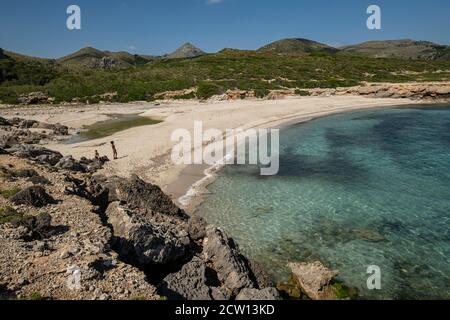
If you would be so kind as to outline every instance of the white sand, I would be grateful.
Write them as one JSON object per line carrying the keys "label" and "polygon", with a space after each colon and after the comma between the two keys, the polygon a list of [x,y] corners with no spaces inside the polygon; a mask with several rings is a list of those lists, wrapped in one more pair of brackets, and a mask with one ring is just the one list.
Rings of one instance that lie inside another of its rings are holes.
{"label": "white sand", "polygon": [[198,171],[187,170],[185,165],[174,165],[170,158],[171,149],[176,143],[171,141],[171,135],[174,130],[184,128],[193,133],[194,121],[203,121],[204,130],[210,128],[222,130],[238,128],[273,128],[288,122],[297,121],[304,121],[334,113],[360,109],[391,106],[397,106],[418,103],[407,99],[381,99],[352,96],[335,96],[331,97],[305,97],[271,101],[245,100],[208,103],[190,102],[175,102],[168,105],[156,106],[152,103],[70,108],[50,108],[46,110],[19,112],[19,116],[25,116],[54,123],[59,122],[72,127],[78,127],[106,119],[105,114],[118,113],[132,113],[143,112],[143,116],[165,120],[161,124],[131,128],[108,137],[70,145],[64,144],[52,144],[47,146],[66,155],[72,155],[77,158],[84,156],[93,158],[95,148],[103,155],[107,155],[112,159],[109,141],[115,140],[120,159],[107,164],[104,173],[126,176],[135,173],[150,182],[156,183],[175,197],[181,196],[190,185],[200,178],[205,167],[201,165]]}

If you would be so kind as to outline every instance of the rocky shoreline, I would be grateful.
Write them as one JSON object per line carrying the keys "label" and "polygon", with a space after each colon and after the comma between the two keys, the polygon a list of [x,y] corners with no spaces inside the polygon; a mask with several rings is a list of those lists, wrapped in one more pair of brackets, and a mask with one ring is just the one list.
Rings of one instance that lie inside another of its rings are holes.
{"label": "rocky shoreline", "polygon": [[[0,144],[1,188],[0,213],[0,298],[84,299],[190,299],[213,300],[248,299],[280,299],[280,295],[263,271],[254,272],[234,241],[218,228],[207,224],[202,218],[189,216],[179,208],[158,187],[133,176],[127,179],[114,176],[106,177],[95,173],[104,165],[102,161],[83,159],[79,161],[35,144],[41,139],[48,139],[67,131],[60,126],[46,129],[51,131],[42,136],[27,129],[44,126],[38,122],[29,122],[0,118],[2,133]],[[34,139],[22,139],[31,135]]]}

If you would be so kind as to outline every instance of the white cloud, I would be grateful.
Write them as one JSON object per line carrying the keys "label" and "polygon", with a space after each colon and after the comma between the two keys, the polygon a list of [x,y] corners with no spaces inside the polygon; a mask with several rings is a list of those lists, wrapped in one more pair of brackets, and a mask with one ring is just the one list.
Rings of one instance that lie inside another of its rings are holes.
{"label": "white cloud", "polygon": [[210,5],[214,4],[218,4],[223,2],[225,0],[207,0],[206,3],[206,4],[210,4]]}
{"label": "white cloud", "polygon": [[127,48],[130,50],[134,50],[132,51],[137,50],[137,47],[133,45],[131,45]]}

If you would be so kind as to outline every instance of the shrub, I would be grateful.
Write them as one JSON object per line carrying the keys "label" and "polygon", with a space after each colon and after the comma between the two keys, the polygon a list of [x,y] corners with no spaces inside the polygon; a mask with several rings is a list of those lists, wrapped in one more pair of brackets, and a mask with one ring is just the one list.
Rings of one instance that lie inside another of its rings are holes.
{"label": "shrub", "polygon": [[10,207],[3,207],[5,208],[0,208],[0,224],[8,223],[16,220],[20,220],[23,216],[14,209]]}
{"label": "shrub", "polygon": [[13,187],[13,188],[0,191],[0,195],[5,198],[9,198],[13,196],[19,192],[21,191],[21,189],[17,187]]}
{"label": "shrub", "polygon": [[297,89],[296,88],[295,93],[296,95],[303,96],[309,96],[311,95],[309,91]]}
{"label": "shrub", "polygon": [[209,82],[200,82],[198,86],[196,97],[200,99],[207,99],[215,95],[218,95],[223,93],[223,89],[219,86],[213,83]]}

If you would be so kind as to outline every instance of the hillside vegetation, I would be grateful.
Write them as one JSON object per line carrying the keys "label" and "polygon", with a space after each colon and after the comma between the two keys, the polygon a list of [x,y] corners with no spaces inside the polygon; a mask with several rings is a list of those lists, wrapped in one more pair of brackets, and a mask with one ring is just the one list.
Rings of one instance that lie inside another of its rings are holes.
{"label": "hillside vegetation", "polygon": [[[304,49],[299,52],[280,53],[278,49],[262,49],[258,51],[244,51],[228,49],[215,54],[203,55],[195,58],[169,59],[155,59],[149,62],[135,63],[136,56],[122,54],[122,60],[131,59],[131,63],[123,63],[120,68],[69,68],[60,63],[72,60],[70,56],[57,60],[16,59],[7,53],[0,53],[0,100],[4,103],[17,103],[20,95],[32,92],[42,92],[54,98],[56,102],[69,102],[75,99],[92,103],[102,100],[101,94],[114,92],[113,101],[124,102],[140,100],[154,100],[157,93],[193,88],[198,89],[193,93],[178,96],[181,98],[207,98],[230,89],[253,90],[258,98],[268,94],[269,90],[291,88],[303,89],[314,88],[330,88],[352,86],[364,82],[450,81],[450,61],[434,61],[392,58],[375,58],[358,55],[326,52],[312,43],[319,50],[305,54]],[[103,51],[87,51],[88,56],[98,54],[102,57]],[[78,53],[77,58],[84,56]]]}

